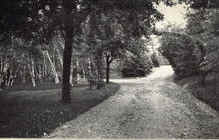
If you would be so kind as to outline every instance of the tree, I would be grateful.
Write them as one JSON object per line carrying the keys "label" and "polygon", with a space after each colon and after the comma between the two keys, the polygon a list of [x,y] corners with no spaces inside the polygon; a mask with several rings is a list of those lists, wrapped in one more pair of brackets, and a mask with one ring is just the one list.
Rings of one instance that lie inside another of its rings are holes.
{"label": "tree", "polygon": [[205,44],[204,49],[206,53],[205,52],[204,60],[201,64],[200,69],[201,69],[201,73],[200,74],[202,78],[202,83],[204,86],[206,77],[209,73],[216,72],[217,74],[219,63],[216,62],[219,60],[219,56],[218,53],[219,49],[217,39],[218,41],[219,22],[218,5],[218,1],[211,0],[207,0],[205,3],[201,2],[195,1],[190,6],[191,9],[189,10],[187,15],[188,23],[186,27],[186,30],[188,34],[205,42]]}
{"label": "tree", "polygon": [[[91,21],[96,22],[97,22],[95,18],[99,17],[97,13],[105,13],[109,14],[109,10],[111,15],[113,15],[118,19],[120,19],[119,22],[123,27],[124,31],[127,36],[133,36],[140,37],[144,34],[148,34],[148,28],[145,28],[144,23],[148,23],[148,27],[149,27],[157,20],[161,19],[161,14],[155,9],[153,4],[149,1],[140,1],[142,0],[136,1],[130,0],[125,2],[124,4],[124,1],[102,1],[98,0],[93,2],[86,2],[82,1],[82,3],[76,3],[72,6],[72,3],[66,0],[66,3],[64,3],[65,14],[68,13],[70,14],[70,7],[75,7],[74,8],[73,11],[73,16],[79,18],[80,18],[81,14],[80,14],[83,9],[77,9],[78,5],[88,7],[93,10],[89,14],[94,16],[90,17]],[[70,100],[70,86],[68,82],[69,82],[70,66],[66,66],[71,64],[69,58],[72,58],[69,52],[73,51],[71,49],[70,42],[73,43],[70,37],[73,38],[72,33],[74,34],[78,32],[72,32],[74,26],[76,30],[77,29],[80,29],[80,25],[86,18],[83,18],[84,20],[74,20],[78,24],[72,23],[74,24],[70,24],[70,22],[66,19],[71,19],[73,18],[69,15],[69,16],[65,15],[66,20],[64,25],[69,25],[68,29],[65,26],[65,48],[63,58],[63,63],[64,67],[63,72],[63,98],[64,102],[69,102]],[[98,79],[101,80],[102,78],[101,62],[102,54],[103,52],[101,48],[98,48],[96,52],[98,54],[96,59],[97,61]],[[93,27],[95,28],[90,28],[98,33],[98,27]],[[147,12],[149,13],[145,14],[144,10],[150,11],[153,13]],[[95,35],[92,39],[96,40]],[[134,30],[127,30],[128,28]],[[87,17],[84,14],[83,17]],[[92,24],[95,26],[98,24]],[[123,16],[123,19],[120,17]],[[93,34],[94,36],[94,33],[90,33]],[[149,20],[152,19],[154,20]],[[71,26],[74,25],[73,27]]]}
{"label": "tree", "polygon": [[122,60],[122,70],[121,70],[123,77],[132,77],[145,76],[150,73],[153,67],[152,61],[151,60],[149,56],[148,50],[146,46],[147,42],[147,40],[140,39],[136,40],[137,39],[133,39],[129,41],[128,42],[127,44],[128,46],[125,51],[126,51],[125,57]]}
{"label": "tree", "polygon": [[[123,27],[123,32],[127,38],[132,37],[140,38],[143,35],[147,36],[150,34],[150,30],[156,21],[162,19],[162,15],[156,10],[155,5],[162,1],[169,5],[172,4],[170,0],[157,0],[153,1],[149,0],[110,0],[112,1],[104,0],[95,0],[91,1],[81,0],[39,0],[35,1],[25,0],[15,1],[10,0],[1,2],[0,12],[1,16],[0,23],[1,40],[5,39],[9,37],[14,36],[21,38],[27,41],[36,41],[40,44],[47,44],[52,39],[54,35],[59,35],[63,36],[65,44],[63,55],[63,68],[62,101],[65,103],[70,103],[71,99],[70,92],[70,78],[72,50],[72,46],[74,43],[74,37],[82,32],[81,26],[88,18],[92,19],[97,16],[92,17],[91,15],[97,13],[103,13],[107,15],[110,15],[117,19],[119,24]],[[101,48],[98,52],[100,58],[97,59],[99,64],[102,52]],[[101,76],[101,72],[99,68],[100,77]]]}
{"label": "tree", "polygon": [[120,40],[116,41],[116,40],[113,42],[109,42],[111,43],[107,44],[106,49],[105,47],[104,52],[106,67],[106,83],[109,83],[110,73],[110,64],[116,59],[122,59],[125,55],[125,44],[123,44]]}
{"label": "tree", "polygon": [[174,70],[176,74],[179,78],[183,78],[189,76],[197,74],[199,74],[200,70],[200,65],[203,61],[203,59],[205,55],[204,45],[201,41],[194,38],[186,34],[177,33],[171,32],[164,32],[161,39],[161,46],[159,49],[162,55],[163,55],[167,58]]}
{"label": "tree", "polygon": [[179,0],[180,3],[184,3],[188,4],[191,8],[195,9],[206,8],[218,8],[219,6],[219,2],[216,0],[201,0],[203,1],[197,0]]}
{"label": "tree", "polygon": [[[119,58],[122,54],[125,47],[124,46],[124,40],[123,35],[124,37],[120,23],[119,23],[117,18],[111,15],[107,15],[106,13],[100,13],[100,15],[96,15],[97,17],[90,22],[90,28],[89,43],[94,47],[95,53],[103,53],[98,55],[99,56],[103,55],[104,61],[105,59],[106,69],[105,68],[106,76],[106,83],[109,83],[110,65],[113,61],[114,59]],[[100,60],[101,60],[101,58],[97,58]],[[92,16],[93,18],[95,17],[93,16]],[[96,38],[96,41],[93,40],[95,40]],[[96,55],[98,54],[93,54]],[[101,67],[96,67],[99,68]]]}
{"label": "tree", "polygon": [[154,67],[159,67],[161,65],[159,63],[157,54],[155,52],[151,55],[151,59]]}
{"label": "tree", "polygon": [[[104,53],[105,58],[106,62],[106,82],[110,81],[109,80],[109,74],[110,64],[113,60],[115,58],[121,55],[122,50],[125,50],[127,45],[120,45],[132,38],[138,39],[144,36],[148,37],[151,33],[150,29],[156,21],[162,19],[162,15],[155,9],[150,1],[137,1],[129,0],[124,3],[119,1],[103,2],[97,2],[97,5],[103,5],[97,8],[97,10],[92,12],[92,19],[88,18],[92,22],[91,24],[90,33],[92,37],[90,39],[92,46],[94,46],[98,53],[98,56],[103,56],[100,54]],[[111,7],[110,11],[106,8],[103,9],[102,7]],[[145,13],[144,9],[152,12]]]}

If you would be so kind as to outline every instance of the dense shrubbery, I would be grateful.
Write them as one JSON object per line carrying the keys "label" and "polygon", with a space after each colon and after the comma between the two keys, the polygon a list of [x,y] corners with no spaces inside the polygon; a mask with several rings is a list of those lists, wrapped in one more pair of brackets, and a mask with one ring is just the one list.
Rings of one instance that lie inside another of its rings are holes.
{"label": "dense shrubbery", "polygon": [[161,43],[162,44],[159,50],[168,60],[173,68],[176,74],[179,78],[181,78],[193,75],[199,73],[199,69],[203,54],[202,45],[199,41],[196,41],[186,35],[174,33],[169,33],[171,34],[165,34],[162,36]]}
{"label": "dense shrubbery", "polygon": [[159,67],[160,65],[158,58],[158,57],[154,52],[151,56],[151,59],[154,67]]}
{"label": "dense shrubbery", "polygon": [[153,65],[151,59],[146,54],[144,55],[137,56],[132,54],[130,57],[126,58],[123,62],[123,64],[121,72],[123,77],[138,77],[145,76],[151,72]]}

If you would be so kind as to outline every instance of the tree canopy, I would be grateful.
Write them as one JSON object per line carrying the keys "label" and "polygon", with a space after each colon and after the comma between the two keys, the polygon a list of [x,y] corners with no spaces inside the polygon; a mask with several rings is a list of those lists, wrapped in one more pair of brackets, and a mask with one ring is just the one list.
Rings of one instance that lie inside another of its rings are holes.
{"label": "tree canopy", "polygon": [[[109,51],[113,44],[117,44],[118,48],[125,45],[119,45],[116,43],[123,44],[131,39],[137,40],[143,36],[149,37],[156,22],[163,19],[163,15],[157,10],[157,6],[162,2],[170,6],[174,4],[171,0],[92,0],[39,0],[35,1],[27,0],[19,0],[15,1],[9,0],[0,2],[0,37],[2,41],[7,41],[10,45],[14,39],[20,39],[24,42],[30,44],[30,49],[34,46],[39,47],[43,50],[47,49],[48,44],[56,37],[62,38],[64,41],[63,60],[59,62],[63,63],[63,76],[62,80],[63,86],[63,93],[62,100],[65,102],[70,102],[70,86],[69,82],[70,80],[72,55],[73,47],[80,46],[78,42],[82,41],[91,48],[95,48],[97,54],[95,55],[100,57],[95,58],[98,65],[101,65],[102,56],[105,50]],[[97,67],[100,75],[102,73],[99,66],[99,68]],[[99,80],[103,79],[99,76]],[[111,52],[114,56],[114,52],[110,51]],[[107,46],[108,49],[103,48]]]}

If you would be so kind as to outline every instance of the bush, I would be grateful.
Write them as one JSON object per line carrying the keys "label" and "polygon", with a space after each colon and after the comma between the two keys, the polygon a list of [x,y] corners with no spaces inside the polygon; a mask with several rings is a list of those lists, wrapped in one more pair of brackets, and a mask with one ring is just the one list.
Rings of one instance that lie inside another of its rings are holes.
{"label": "bush", "polygon": [[151,59],[154,67],[159,67],[160,65],[160,64],[158,60],[158,56],[154,53],[151,55]]}
{"label": "bush", "polygon": [[143,55],[136,56],[134,55],[129,57],[123,61],[123,64],[121,72],[123,77],[140,77],[145,76],[150,73],[153,67],[152,61],[151,61],[150,57],[146,56],[148,55],[145,55],[141,56]]}
{"label": "bush", "polygon": [[201,48],[202,46],[203,45],[199,42],[191,38],[190,36],[182,34],[177,34],[173,33],[171,34],[167,34],[162,36],[161,42],[161,46],[159,50],[163,56],[165,56],[168,60],[178,78],[182,78],[197,74],[199,73],[199,68],[203,53]]}

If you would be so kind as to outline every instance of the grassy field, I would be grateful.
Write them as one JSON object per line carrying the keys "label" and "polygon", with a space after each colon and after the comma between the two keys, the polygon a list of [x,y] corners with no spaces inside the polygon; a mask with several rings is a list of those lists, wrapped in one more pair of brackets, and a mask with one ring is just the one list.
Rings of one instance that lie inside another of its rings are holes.
{"label": "grassy field", "polygon": [[0,91],[0,137],[25,137],[29,138],[33,137],[40,137],[48,135],[54,129],[66,122],[74,119],[91,108],[97,105],[109,97],[115,94],[118,89],[119,89],[119,85],[114,83],[110,83],[100,90],[92,90],[88,89],[88,86],[84,85],[79,86],[72,89],[72,103],[68,105],[65,105],[60,102],[61,96],[61,92],[60,88],[51,88],[47,89],[38,87],[40,88],[31,89],[29,88],[25,90],[17,89],[12,89]]}

